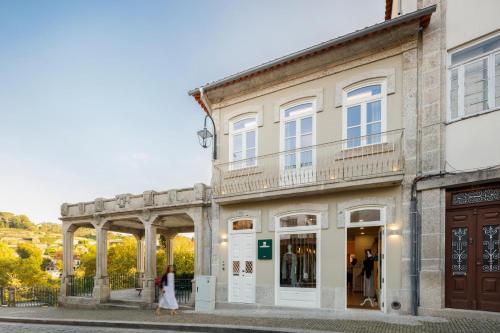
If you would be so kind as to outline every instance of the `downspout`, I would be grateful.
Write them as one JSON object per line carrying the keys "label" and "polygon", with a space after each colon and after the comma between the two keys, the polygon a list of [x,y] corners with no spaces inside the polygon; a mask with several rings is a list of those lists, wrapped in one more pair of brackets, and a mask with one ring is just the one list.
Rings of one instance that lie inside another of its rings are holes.
{"label": "downspout", "polygon": [[[422,176],[416,176],[412,181],[410,197],[410,236],[411,246],[410,250],[411,264],[410,270],[411,308],[411,314],[415,316],[418,314],[419,296],[419,278],[418,274],[419,270],[419,259],[420,237],[421,239],[418,216],[418,206],[416,186],[418,181],[422,179]],[[423,39],[422,41],[423,28],[421,26],[418,31],[417,42],[417,73],[416,77],[417,95],[416,101],[417,119],[416,123],[417,129],[416,133],[417,137],[416,144],[418,145],[420,141],[419,134],[420,134],[419,127],[420,122],[418,118],[420,103],[420,83],[420,70],[419,65],[422,58],[421,56]],[[420,147],[416,147],[416,169],[421,171],[419,157]],[[398,3],[401,4],[401,0]],[[400,6],[398,10],[400,11]]]}
{"label": "downspout", "polygon": [[418,300],[419,296],[418,279],[418,262],[417,258],[418,254],[420,234],[419,235],[418,218],[418,214],[416,190],[416,184],[420,177],[416,177],[413,181],[411,187],[410,214],[410,231],[411,247],[410,251],[411,259],[410,280],[411,290],[411,314],[415,316],[418,314]]}

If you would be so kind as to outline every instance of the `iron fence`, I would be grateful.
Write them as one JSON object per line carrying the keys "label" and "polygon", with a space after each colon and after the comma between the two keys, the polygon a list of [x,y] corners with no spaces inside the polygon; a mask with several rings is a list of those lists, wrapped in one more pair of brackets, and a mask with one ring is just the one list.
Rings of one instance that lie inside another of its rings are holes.
{"label": "iron fence", "polygon": [[56,306],[58,302],[59,287],[33,286],[35,287],[0,287],[1,305],[11,307],[27,307],[50,306]]}
{"label": "iron fence", "polygon": [[[174,285],[176,298],[179,304],[189,304],[191,299],[192,289],[192,279],[175,279]],[[159,301],[160,292],[160,288],[159,284],[155,284],[155,302]]]}
{"label": "iron fence", "polygon": [[403,140],[403,130],[395,130],[378,134],[305,147],[276,153],[258,156],[250,159],[215,165],[213,188],[216,196],[227,196],[260,192],[284,188],[300,187],[305,185],[326,184],[357,179],[397,174],[402,174],[404,167]]}
{"label": "iron fence", "polygon": [[68,276],[67,279],[68,279],[67,296],[91,297],[94,286],[94,277],[88,276],[84,277],[80,277]]}
{"label": "iron fence", "polygon": [[113,290],[129,289],[136,288],[142,288],[142,286],[139,286],[139,279],[137,275],[135,274],[113,274],[109,276],[110,289]]}

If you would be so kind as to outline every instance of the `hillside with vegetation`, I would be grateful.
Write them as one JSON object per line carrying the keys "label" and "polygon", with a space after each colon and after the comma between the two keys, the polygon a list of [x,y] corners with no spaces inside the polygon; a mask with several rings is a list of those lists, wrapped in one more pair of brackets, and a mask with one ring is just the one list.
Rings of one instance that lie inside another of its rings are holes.
{"label": "hillside with vegetation", "polygon": [[[17,215],[7,212],[0,212],[0,286],[58,286],[60,282],[60,276],[62,272],[62,233],[61,224],[55,223],[45,223],[35,224],[25,215]],[[110,232],[108,236],[108,275],[127,275],[134,274],[136,270],[136,239],[132,236],[118,233]],[[95,257],[96,253],[95,240],[95,231],[90,228],[80,228],[75,232],[74,243],[74,261],[75,275],[81,277],[95,275]],[[190,238],[179,236],[174,239],[174,260],[178,276],[192,276],[194,268],[194,241]],[[162,273],[166,260],[165,241],[160,238],[157,254],[157,260],[158,276]]]}

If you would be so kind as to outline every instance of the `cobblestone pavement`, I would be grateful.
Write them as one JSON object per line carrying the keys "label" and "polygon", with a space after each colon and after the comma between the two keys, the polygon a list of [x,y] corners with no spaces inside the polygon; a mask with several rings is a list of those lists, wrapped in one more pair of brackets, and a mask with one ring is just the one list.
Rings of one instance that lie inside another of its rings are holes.
{"label": "cobblestone pavement", "polygon": [[424,332],[482,333],[491,332],[500,332],[500,315],[498,320],[491,319],[448,318],[400,316],[358,312],[332,314],[332,312],[311,312],[289,311],[245,310],[220,310],[212,314],[195,313],[191,311],[183,311],[177,316],[172,317],[166,314],[156,317],[152,310],[92,310],[57,308],[0,308],[0,317],[42,318],[94,320],[129,321],[194,324],[211,324],[241,326],[254,326],[301,330],[314,330],[340,332],[399,332],[403,333]]}
{"label": "cobblestone pavement", "polygon": [[174,333],[173,331],[159,330],[147,330],[127,329],[119,328],[121,329],[108,328],[86,327],[65,326],[61,325],[40,325],[30,324],[8,323],[0,323],[0,333],[30,333],[34,332],[39,333],[85,333],[89,332],[96,333],[147,333]]}

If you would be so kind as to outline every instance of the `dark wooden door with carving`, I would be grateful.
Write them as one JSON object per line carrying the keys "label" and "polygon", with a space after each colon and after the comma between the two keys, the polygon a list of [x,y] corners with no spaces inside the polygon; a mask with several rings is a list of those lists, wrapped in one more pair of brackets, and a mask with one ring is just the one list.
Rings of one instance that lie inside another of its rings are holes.
{"label": "dark wooden door with carving", "polygon": [[500,201],[500,187],[480,188],[448,192],[447,197],[445,257],[446,272],[445,277],[445,307],[467,309],[473,309],[491,311],[500,311],[500,271],[499,267]]}
{"label": "dark wooden door with carving", "polygon": [[445,299],[446,307],[466,309],[474,309],[473,296],[475,286],[473,261],[475,249],[472,243],[472,235],[474,231],[474,216],[470,210],[459,210],[447,213],[446,230],[446,284]]}
{"label": "dark wooden door with carving", "polygon": [[480,255],[476,255],[476,272],[477,308],[482,310],[495,311],[500,311],[500,280],[499,257],[500,210],[500,206],[481,209],[477,210],[477,228],[476,233],[477,235],[476,252]]}

